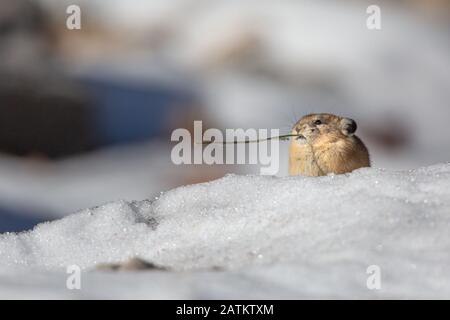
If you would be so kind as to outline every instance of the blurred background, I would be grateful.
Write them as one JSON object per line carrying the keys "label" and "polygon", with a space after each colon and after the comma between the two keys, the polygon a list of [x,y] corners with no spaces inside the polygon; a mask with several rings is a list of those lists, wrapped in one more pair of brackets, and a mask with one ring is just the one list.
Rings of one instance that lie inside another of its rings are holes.
{"label": "blurred background", "polygon": [[[0,0],[0,232],[25,230],[42,221],[58,218],[81,209],[120,199],[137,200],[153,197],[173,187],[216,179],[227,173],[259,173],[259,166],[175,166],[170,159],[170,133],[177,128],[192,128],[194,120],[202,120],[205,128],[277,128],[285,134],[304,113],[329,112],[354,118],[359,124],[358,132],[371,151],[373,166],[391,169],[409,169],[450,160],[450,2],[446,0],[363,1],[223,0],[154,0]],[[67,7],[73,3],[81,7],[81,30],[66,29]],[[381,7],[381,30],[368,30],[366,9],[371,3]],[[287,174],[287,141],[281,147],[279,177]]]}

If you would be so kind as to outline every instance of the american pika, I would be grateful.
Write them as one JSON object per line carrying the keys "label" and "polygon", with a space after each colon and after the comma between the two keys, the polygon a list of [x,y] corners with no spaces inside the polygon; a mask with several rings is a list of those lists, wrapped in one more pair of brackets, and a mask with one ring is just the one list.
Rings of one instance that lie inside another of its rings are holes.
{"label": "american pika", "polygon": [[300,135],[292,140],[289,153],[289,175],[322,176],[331,173],[340,174],[350,172],[356,169],[364,167],[370,167],[370,160],[368,150],[362,141],[354,134],[357,128],[356,122],[351,119],[330,114],[323,113],[321,114],[313,114],[307,115],[300,119],[293,127],[292,134]]}

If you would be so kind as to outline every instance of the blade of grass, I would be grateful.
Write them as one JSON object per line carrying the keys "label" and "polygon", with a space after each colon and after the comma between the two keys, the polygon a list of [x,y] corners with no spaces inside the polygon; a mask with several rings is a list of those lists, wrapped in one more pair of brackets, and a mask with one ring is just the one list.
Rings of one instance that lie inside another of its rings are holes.
{"label": "blade of grass", "polygon": [[254,140],[236,141],[203,141],[200,143],[204,145],[213,144],[235,144],[246,143],[244,144],[252,143],[256,143],[273,140],[277,139],[280,140],[287,140],[292,137],[298,137],[302,135],[296,134],[285,134],[287,135],[283,135],[261,139]]}

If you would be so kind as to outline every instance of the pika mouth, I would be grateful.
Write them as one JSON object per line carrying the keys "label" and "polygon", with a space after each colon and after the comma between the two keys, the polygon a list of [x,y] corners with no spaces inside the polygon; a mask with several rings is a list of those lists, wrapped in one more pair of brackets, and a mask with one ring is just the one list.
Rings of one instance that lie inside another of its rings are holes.
{"label": "pika mouth", "polygon": [[296,140],[301,140],[302,141],[306,140],[306,137],[300,134],[296,137]]}

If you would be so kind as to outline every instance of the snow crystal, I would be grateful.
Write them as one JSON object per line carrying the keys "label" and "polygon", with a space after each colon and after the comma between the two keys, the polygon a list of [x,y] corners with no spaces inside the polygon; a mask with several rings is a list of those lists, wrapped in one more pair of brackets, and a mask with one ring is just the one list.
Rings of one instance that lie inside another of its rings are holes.
{"label": "snow crystal", "polygon": [[[430,297],[450,298],[450,231],[450,163],[407,171],[390,171],[370,168],[360,169],[350,174],[321,177],[280,177],[228,175],[213,182],[181,187],[164,193],[153,201],[116,202],[85,210],[57,221],[41,224],[29,232],[0,235],[0,295],[8,297],[25,285],[24,278],[39,286],[24,292],[31,297],[37,297],[44,292],[51,296],[71,297],[65,287],[65,266],[76,264],[82,268],[86,286],[78,294],[85,297],[121,297],[126,296],[154,298],[238,298],[361,297],[411,298]],[[93,270],[96,264],[125,261],[136,256],[165,267],[171,271],[152,271],[141,273],[104,273]],[[378,265],[382,273],[382,289],[373,291],[366,288],[366,268],[371,265]]]}

